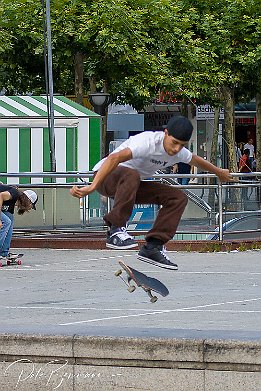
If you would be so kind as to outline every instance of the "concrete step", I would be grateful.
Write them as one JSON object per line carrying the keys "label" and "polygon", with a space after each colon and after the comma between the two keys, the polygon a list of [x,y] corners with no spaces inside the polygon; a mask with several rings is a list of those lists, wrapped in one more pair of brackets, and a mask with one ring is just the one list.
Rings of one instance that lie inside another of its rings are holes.
{"label": "concrete step", "polygon": [[135,390],[144,391],[164,391],[168,390],[191,391],[259,391],[261,387],[261,340],[237,341],[237,340],[169,337],[163,338],[95,336],[69,335],[10,334],[0,334],[0,390],[11,391],[16,389],[22,391],[47,391],[57,389],[64,391],[111,391]]}

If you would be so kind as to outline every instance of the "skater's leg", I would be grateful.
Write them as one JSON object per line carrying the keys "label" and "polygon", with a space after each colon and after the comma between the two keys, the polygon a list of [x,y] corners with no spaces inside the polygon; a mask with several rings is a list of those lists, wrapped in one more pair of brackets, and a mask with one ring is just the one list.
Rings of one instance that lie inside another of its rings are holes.
{"label": "skater's leg", "polygon": [[164,250],[164,245],[168,240],[172,239],[176,232],[179,223],[187,203],[187,196],[180,190],[164,184],[156,183],[141,182],[141,184],[137,194],[136,203],[148,203],[161,205],[159,212],[153,226],[146,236],[146,243],[140,250],[138,254],[138,259],[166,269],[177,270],[178,266],[177,264],[172,262],[166,254]]}
{"label": "skater's leg", "polygon": [[105,196],[113,198],[114,202],[112,210],[104,216],[104,220],[109,228],[106,247],[118,249],[129,249],[137,246],[137,244],[132,236],[129,235],[126,231],[126,225],[131,215],[140,181],[140,177],[137,171],[126,167],[118,166],[103,182],[98,189],[99,193]]}
{"label": "skater's leg", "polygon": [[13,222],[14,216],[11,214],[7,212],[2,211],[1,216],[2,223],[2,227],[0,231],[0,255],[4,257],[8,256],[12,236],[13,228]]}

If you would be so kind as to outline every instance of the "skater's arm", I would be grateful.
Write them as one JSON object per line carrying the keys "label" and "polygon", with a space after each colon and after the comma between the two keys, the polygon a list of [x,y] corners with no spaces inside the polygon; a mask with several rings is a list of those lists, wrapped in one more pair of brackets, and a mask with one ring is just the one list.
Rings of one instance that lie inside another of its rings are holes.
{"label": "skater's arm", "polygon": [[5,192],[1,192],[0,195],[0,211],[2,207],[4,201],[7,201],[11,199],[12,198],[11,194],[7,191],[3,191]]}
{"label": "skater's arm", "polygon": [[0,193],[0,229],[2,226],[1,213],[1,209],[4,201],[7,201],[11,199],[12,198],[11,194],[7,191],[5,191]]}
{"label": "skater's arm", "polygon": [[214,165],[213,164],[197,155],[193,155],[190,164],[202,169],[203,171],[207,171],[214,174],[218,176],[218,177],[221,182],[227,182],[232,181],[234,180],[230,173],[228,169],[223,169],[218,167]]}
{"label": "skater's arm", "polygon": [[97,189],[97,188],[110,173],[122,162],[132,159],[132,152],[128,147],[118,152],[110,154],[106,159],[98,171],[92,183],[89,185],[83,187],[79,187],[75,186],[70,190],[71,195],[75,197],[80,198],[90,194]]}

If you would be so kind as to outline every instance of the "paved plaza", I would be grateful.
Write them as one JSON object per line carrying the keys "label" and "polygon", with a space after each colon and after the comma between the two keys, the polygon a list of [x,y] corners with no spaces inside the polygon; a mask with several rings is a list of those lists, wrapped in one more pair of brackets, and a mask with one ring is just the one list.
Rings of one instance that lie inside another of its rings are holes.
{"label": "paved plaza", "polygon": [[[137,335],[150,336],[159,335],[167,337],[194,334],[206,336],[221,336],[255,339],[261,337],[261,250],[252,251],[223,253],[170,252],[167,254],[179,264],[179,271],[169,271],[142,262],[136,259],[137,252],[132,250],[120,251],[104,250],[14,249],[25,254],[22,265],[0,268],[0,290],[2,299],[0,307],[0,325],[2,332],[17,332],[38,331],[46,333],[102,335]],[[164,298],[160,297],[156,303],[151,304],[148,297],[140,288],[130,294],[122,281],[113,274],[119,267],[120,259],[150,276],[158,278],[169,288],[170,294]]]}

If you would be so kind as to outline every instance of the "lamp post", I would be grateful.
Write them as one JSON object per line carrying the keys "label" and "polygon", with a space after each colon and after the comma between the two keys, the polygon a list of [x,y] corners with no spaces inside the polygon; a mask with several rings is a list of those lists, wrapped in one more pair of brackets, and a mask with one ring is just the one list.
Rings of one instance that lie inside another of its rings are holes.
{"label": "lamp post", "polygon": [[89,96],[90,103],[91,103],[93,107],[95,112],[100,115],[101,115],[101,154],[103,158],[105,154],[106,140],[106,110],[111,100],[110,94],[108,93],[100,92],[96,92],[94,93],[90,93]]}
{"label": "lamp post", "polygon": [[[42,2],[43,7],[44,29],[44,36],[45,66],[46,89],[47,103],[48,122],[49,136],[50,157],[51,163],[51,171],[54,172],[56,171],[55,142],[54,123],[54,113],[53,90],[52,53],[51,28],[50,2],[50,0],[46,0],[46,3],[44,7],[44,0]],[[52,181],[55,181],[55,178],[52,178]],[[47,43],[47,49],[46,46],[46,41]],[[44,21],[46,17],[46,22]]]}

